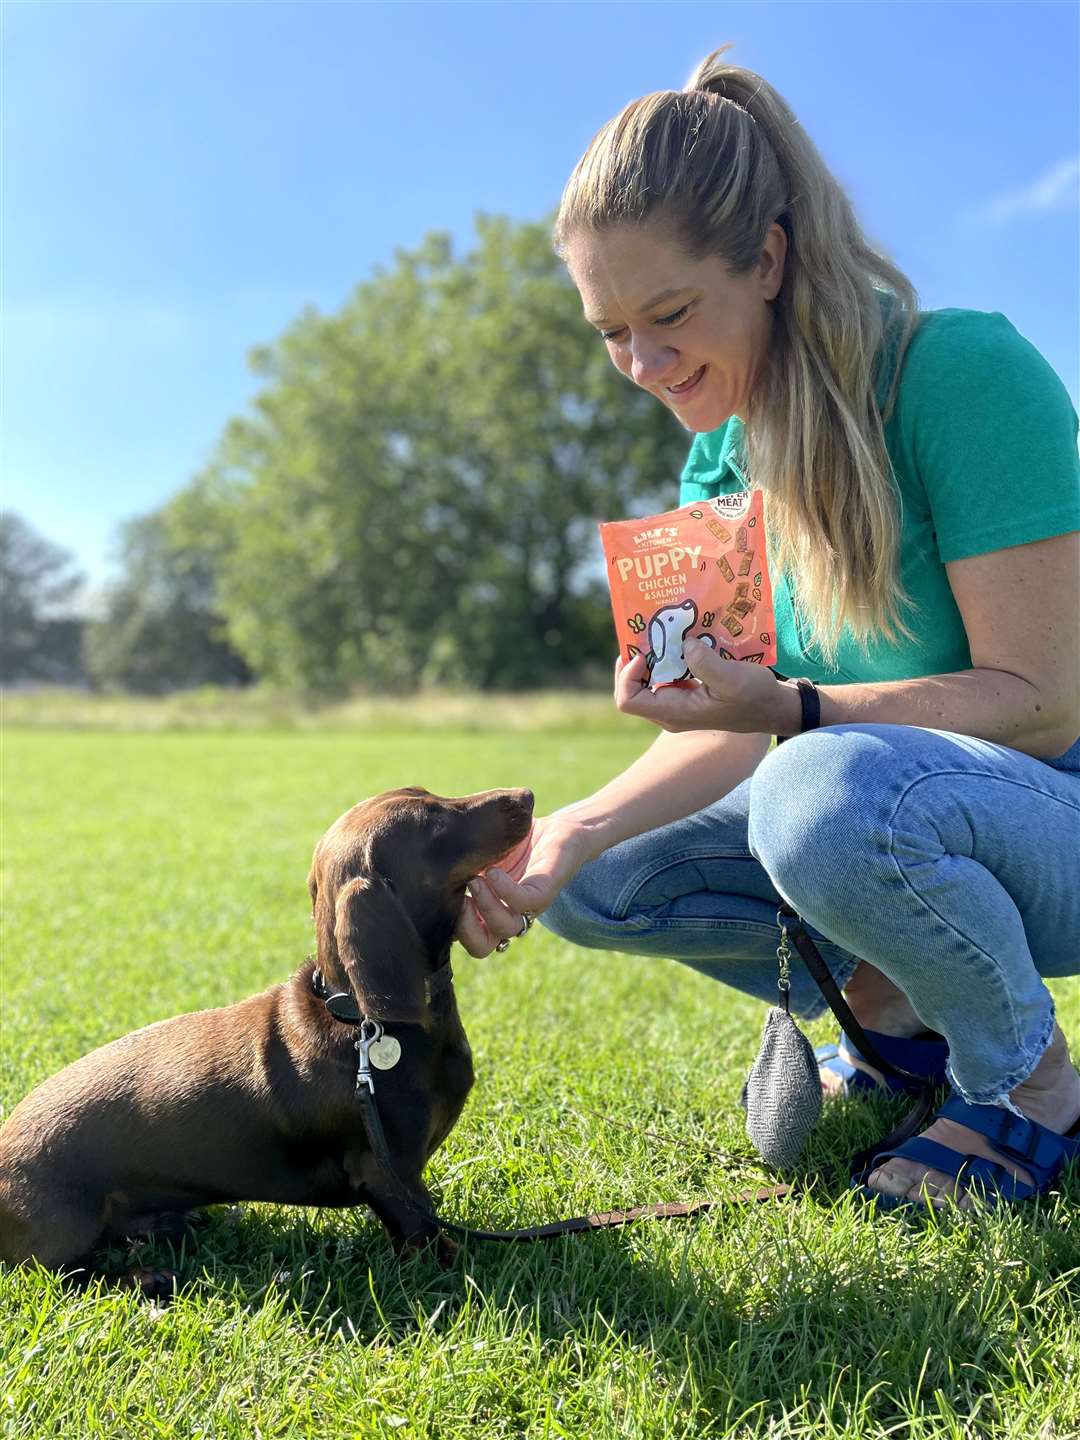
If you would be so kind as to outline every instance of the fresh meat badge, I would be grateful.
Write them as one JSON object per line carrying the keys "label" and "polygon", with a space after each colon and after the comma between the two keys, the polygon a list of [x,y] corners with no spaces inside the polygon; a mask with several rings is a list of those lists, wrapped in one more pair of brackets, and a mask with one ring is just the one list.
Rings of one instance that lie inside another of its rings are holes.
{"label": "fresh meat badge", "polygon": [[686,638],[700,638],[724,658],[768,665],[775,663],[776,649],[772,592],[767,568],[762,495],[759,491],[740,491],[643,519],[601,523],[599,527],[606,559],[613,612],[621,649],[628,660],[645,651],[651,688],[693,682],[682,651]]}

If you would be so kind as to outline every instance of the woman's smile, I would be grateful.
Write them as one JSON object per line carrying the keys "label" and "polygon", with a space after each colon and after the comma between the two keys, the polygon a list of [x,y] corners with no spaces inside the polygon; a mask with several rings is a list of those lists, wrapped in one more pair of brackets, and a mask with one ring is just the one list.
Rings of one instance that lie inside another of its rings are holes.
{"label": "woman's smile", "polygon": [[707,365],[703,364],[675,384],[664,387],[669,395],[677,402],[681,401],[696,391],[706,372]]}

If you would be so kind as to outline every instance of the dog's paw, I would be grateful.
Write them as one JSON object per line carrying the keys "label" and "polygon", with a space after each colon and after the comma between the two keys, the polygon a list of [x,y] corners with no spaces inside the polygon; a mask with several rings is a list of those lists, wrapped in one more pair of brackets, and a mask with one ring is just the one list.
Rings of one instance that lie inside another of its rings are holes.
{"label": "dog's paw", "polygon": [[443,1233],[440,1233],[435,1242],[435,1253],[437,1263],[442,1270],[449,1270],[453,1268],[461,1248],[460,1244]]}
{"label": "dog's paw", "polygon": [[143,1298],[160,1304],[167,1303],[174,1298],[177,1286],[177,1276],[172,1270],[147,1267],[139,1267],[128,1272],[123,1278],[122,1284],[141,1291]]}

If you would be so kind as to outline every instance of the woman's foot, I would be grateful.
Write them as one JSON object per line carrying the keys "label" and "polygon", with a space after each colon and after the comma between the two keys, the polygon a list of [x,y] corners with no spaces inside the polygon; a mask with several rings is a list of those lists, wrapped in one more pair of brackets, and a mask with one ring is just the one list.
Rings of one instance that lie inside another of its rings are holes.
{"label": "woman's foot", "polygon": [[[844,997],[856,1018],[864,1029],[906,1039],[921,1034],[925,1028],[904,993],[881,972],[865,962],[860,962],[844,991]],[[882,1082],[882,1074],[858,1055],[851,1052],[841,1039],[838,1049],[839,1057],[878,1083]],[[819,1070],[824,1099],[844,1094],[844,1081],[842,1076],[823,1066]]]}
{"label": "woman's foot", "polygon": [[[1060,1028],[1056,1026],[1051,1043],[1030,1077],[1010,1093],[1010,1099],[1022,1115],[1061,1135],[1067,1133],[1080,1119],[1080,1076],[1071,1062],[1067,1043]],[[908,1159],[892,1156],[867,1176],[866,1187],[882,1194],[930,1204],[933,1208],[943,1208],[954,1200],[960,1209],[967,1209],[972,1201],[956,1178]],[[994,1150],[984,1135],[943,1117],[933,1122],[922,1135],[962,1155],[978,1156],[1002,1165],[1022,1183],[1032,1184],[1031,1174]]]}

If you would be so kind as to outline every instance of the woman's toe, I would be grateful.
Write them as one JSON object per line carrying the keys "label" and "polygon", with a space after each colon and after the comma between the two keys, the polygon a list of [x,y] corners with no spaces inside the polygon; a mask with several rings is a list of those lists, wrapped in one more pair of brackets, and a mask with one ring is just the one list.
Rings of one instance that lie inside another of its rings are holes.
{"label": "woman's toe", "polygon": [[928,1203],[935,1209],[945,1208],[956,1194],[955,1178],[942,1172],[930,1170],[923,1172],[915,1179],[909,1192],[909,1198],[921,1203]]}
{"label": "woman's toe", "polygon": [[950,1175],[895,1158],[886,1162],[871,1173],[867,1181],[869,1188],[892,1197],[908,1199],[918,1203],[930,1203],[936,1208],[943,1208],[955,1193],[955,1182]]}
{"label": "woman's toe", "polygon": [[824,1098],[828,1099],[841,1096],[844,1091],[844,1082],[841,1076],[822,1066],[819,1070],[819,1076]]}
{"label": "woman's toe", "polygon": [[908,1196],[913,1182],[912,1167],[901,1162],[890,1160],[870,1173],[867,1181],[869,1188],[891,1197],[904,1198]]}
{"label": "woman's toe", "polygon": [[[929,1204],[938,1210],[952,1203],[962,1210],[968,1210],[973,1202],[965,1184],[966,1164],[961,1166],[959,1176],[931,1169],[903,1156],[890,1156],[867,1177],[867,1187],[889,1196],[908,1199],[918,1204]],[[946,1117],[939,1117],[923,1133],[924,1137],[956,1152],[959,1161],[975,1158],[984,1159],[1001,1166],[1024,1185],[1033,1184],[1029,1173],[996,1152],[984,1135]]]}

